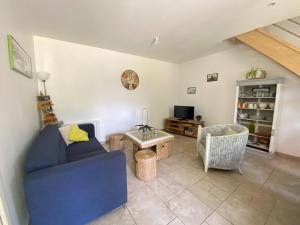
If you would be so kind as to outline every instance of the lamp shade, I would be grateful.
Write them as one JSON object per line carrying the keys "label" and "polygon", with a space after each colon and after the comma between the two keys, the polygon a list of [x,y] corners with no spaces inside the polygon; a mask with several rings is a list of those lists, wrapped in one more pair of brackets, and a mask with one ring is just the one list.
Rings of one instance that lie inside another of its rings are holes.
{"label": "lamp shade", "polygon": [[42,81],[47,81],[49,79],[50,75],[50,73],[46,72],[37,72],[37,76],[39,80],[40,79]]}

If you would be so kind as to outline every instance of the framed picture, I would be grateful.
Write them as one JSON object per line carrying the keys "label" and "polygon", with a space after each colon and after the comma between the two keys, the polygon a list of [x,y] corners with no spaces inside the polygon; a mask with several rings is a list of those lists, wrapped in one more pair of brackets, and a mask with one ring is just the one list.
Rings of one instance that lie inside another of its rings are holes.
{"label": "framed picture", "polygon": [[133,90],[137,88],[139,84],[139,79],[138,75],[135,71],[131,70],[127,70],[123,72],[121,76],[121,81],[124,87],[129,90]]}
{"label": "framed picture", "polygon": [[8,45],[9,57],[10,68],[28,77],[28,78],[32,78],[32,64],[30,55],[22,48],[18,42],[14,39],[12,35],[8,35],[7,37],[8,41]]}
{"label": "framed picture", "polygon": [[207,74],[207,82],[211,82],[219,80],[218,79],[218,73],[213,73],[211,74]]}
{"label": "framed picture", "polygon": [[187,90],[187,94],[196,94],[196,87],[188,87]]}

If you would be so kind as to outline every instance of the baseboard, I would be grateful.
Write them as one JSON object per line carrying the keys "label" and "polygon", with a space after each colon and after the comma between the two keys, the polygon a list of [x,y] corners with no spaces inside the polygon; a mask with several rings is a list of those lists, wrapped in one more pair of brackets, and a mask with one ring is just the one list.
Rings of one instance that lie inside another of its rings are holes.
{"label": "baseboard", "polygon": [[295,156],[286,154],[284,153],[278,152],[274,153],[279,156],[292,159],[297,160],[299,160],[300,162],[300,157]]}
{"label": "baseboard", "polygon": [[253,148],[246,147],[246,152],[248,152],[248,153],[264,157],[268,159],[273,159],[277,156],[274,154],[268,153],[263,151],[257,150]]}

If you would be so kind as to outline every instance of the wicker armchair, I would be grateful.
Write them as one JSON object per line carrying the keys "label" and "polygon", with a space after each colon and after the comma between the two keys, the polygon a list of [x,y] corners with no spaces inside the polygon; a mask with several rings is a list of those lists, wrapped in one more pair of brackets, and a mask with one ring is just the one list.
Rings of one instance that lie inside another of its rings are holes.
{"label": "wicker armchair", "polygon": [[[197,153],[199,152],[203,160],[205,167],[205,172],[207,172],[208,168],[214,168],[228,170],[232,170],[237,169],[242,174],[240,167],[241,162],[245,151],[246,145],[248,138],[249,132],[248,128],[240,125],[232,124],[227,124],[225,125],[220,125],[202,128],[200,133],[198,131],[197,146]],[[228,130],[234,131],[238,133],[229,135],[225,135]]]}

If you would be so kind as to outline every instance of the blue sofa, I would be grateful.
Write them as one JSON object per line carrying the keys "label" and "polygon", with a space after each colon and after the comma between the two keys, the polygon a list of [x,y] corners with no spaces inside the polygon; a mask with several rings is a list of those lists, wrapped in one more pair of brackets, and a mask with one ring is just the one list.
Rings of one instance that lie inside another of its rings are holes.
{"label": "blue sofa", "polygon": [[33,143],[28,152],[25,162],[25,177],[24,182],[26,199],[31,221],[31,225],[83,225],[125,204],[127,200],[126,161],[124,153],[120,151],[107,152],[95,137],[94,126],[91,124],[83,124],[78,126],[89,133],[89,142],[72,143],[67,147],[56,125],[48,125],[43,129]]}

